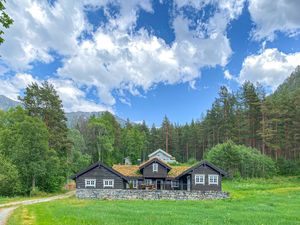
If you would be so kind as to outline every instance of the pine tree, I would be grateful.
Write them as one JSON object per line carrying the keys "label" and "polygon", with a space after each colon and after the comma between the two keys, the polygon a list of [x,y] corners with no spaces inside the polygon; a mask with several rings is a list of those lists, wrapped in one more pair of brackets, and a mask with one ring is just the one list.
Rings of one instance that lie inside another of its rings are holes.
{"label": "pine tree", "polygon": [[68,131],[66,123],[66,119],[62,104],[62,102],[59,97],[53,85],[45,81],[40,87],[37,83],[33,83],[26,88],[24,95],[24,97],[19,97],[28,113],[30,116],[39,118],[44,121],[49,132],[49,147],[55,150],[62,156],[66,157],[70,150],[70,143],[67,137]]}

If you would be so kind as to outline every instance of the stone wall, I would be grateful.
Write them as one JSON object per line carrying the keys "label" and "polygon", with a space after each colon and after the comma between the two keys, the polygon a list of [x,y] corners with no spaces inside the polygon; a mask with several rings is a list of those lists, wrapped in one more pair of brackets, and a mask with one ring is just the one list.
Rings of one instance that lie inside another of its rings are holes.
{"label": "stone wall", "polygon": [[229,194],[225,192],[208,192],[194,191],[172,190],[140,190],[118,189],[77,189],[76,194],[77,198],[83,199],[87,198],[92,199],[106,199],[125,200],[132,199],[153,200],[157,200],[161,199],[170,200],[192,200],[215,199],[221,199],[228,198]]}

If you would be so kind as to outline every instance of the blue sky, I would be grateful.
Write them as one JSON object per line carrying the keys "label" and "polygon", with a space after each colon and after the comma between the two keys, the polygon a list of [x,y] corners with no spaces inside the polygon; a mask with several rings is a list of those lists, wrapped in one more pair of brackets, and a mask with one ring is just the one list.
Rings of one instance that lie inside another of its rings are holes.
{"label": "blue sky", "polygon": [[148,125],[160,125],[165,114],[174,122],[182,124],[201,117],[211,105],[218,94],[219,87],[224,84],[232,91],[237,90],[245,80],[262,83],[270,93],[300,64],[300,46],[299,42],[300,22],[300,1],[244,0],[237,1],[229,0],[203,0],[199,1],[183,0],[168,1],[164,0],[141,0],[121,1],[111,0],[57,1],[11,0],[6,3],[7,12],[15,21],[12,27],[4,32],[5,43],[0,46],[0,93],[14,99],[23,92],[25,87],[32,82],[40,83],[46,80],[53,84],[61,97],[66,111],[97,111],[108,110],[121,117],[136,121],[145,120]]}

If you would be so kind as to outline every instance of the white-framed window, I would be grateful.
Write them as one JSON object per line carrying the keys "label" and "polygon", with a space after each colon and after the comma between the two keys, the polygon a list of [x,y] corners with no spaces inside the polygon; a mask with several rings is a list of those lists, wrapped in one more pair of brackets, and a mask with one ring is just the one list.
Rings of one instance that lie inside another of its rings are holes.
{"label": "white-framed window", "polygon": [[158,172],[158,163],[154,163],[152,164],[153,170],[153,172]]}
{"label": "white-framed window", "polygon": [[146,186],[147,185],[151,185],[152,183],[152,179],[145,179]]}
{"label": "white-framed window", "polygon": [[138,186],[138,180],[132,180],[132,186],[133,188],[137,188]]}
{"label": "white-framed window", "polygon": [[96,187],[96,179],[85,179],[85,187]]}
{"label": "white-framed window", "polygon": [[109,187],[113,188],[114,186],[114,179],[103,179],[103,187],[106,188],[104,187]]}
{"label": "white-framed window", "polygon": [[220,176],[216,175],[210,175],[208,176],[209,184],[218,184],[218,177]]}
{"label": "white-framed window", "polygon": [[195,174],[195,184],[205,184],[205,175],[203,174]]}
{"label": "white-framed window", "polygon": [[177,180],[172,180],[171,182],[171,186],[172,188],[179,187],[179,181]]}

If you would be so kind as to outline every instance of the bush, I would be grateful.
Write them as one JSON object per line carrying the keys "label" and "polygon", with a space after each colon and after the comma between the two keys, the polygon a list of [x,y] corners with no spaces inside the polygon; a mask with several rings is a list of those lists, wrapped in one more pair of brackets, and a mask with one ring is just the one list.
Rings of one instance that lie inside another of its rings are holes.
{"label": "bush", "polygon": [[41,197],[45,197],[49,195],[45,192],[41,191],[40,191],[38,187],[34,188],[36,189],[30,191],[30,196],[33,197],[37,197],[35,196]]}
{"label": "bush", "polygon": [[188,165],[192,165],[197,163],[197,160],[194,158],[189,158],[187,162]]}
{"label": "bush", "polygon": [[236,145],[231,141],[221,144],[219,144],[214,147],[205,155],[205,159],[206,159],[216,165],[228,172],[231,177],[240,177],[244,178],[261,177],[271,177],[277,173],[277,168],[275,163],[270,157],[263,155],[256,149],[251,148],[241,145]]}
{"label": "bush", "polygon": [[300,161],[295,161],[287,160],[283,158],[279,158],[276,163],[279,170],[279,174],[282,175],[300,175]]}

